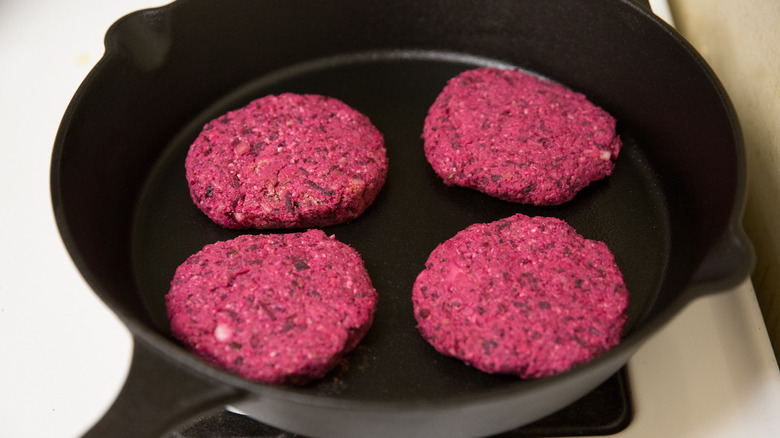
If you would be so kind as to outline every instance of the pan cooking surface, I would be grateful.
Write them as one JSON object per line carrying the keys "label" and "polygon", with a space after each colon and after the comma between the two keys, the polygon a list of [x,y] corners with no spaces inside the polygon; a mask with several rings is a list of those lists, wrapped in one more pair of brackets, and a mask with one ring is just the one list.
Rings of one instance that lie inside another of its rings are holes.
{"label": "pan cooking surface", "polygon": [[531,384],[510,376],[487,375],[434,351],[418,334],[412,310],[411,287],[433,248],[470,224],[496,220],[516,213],[557,217],[567,221],[585,237],[604,241],[615,254],[631,295],[626,334],[639,324],[652,304],[663,279],[669,255],[668,210],[654,171],[644,158],[641,142],[618,121],[618,131],[625,143],[612,176],[587,187],[572,201],[557,207],[533,207],[501,201],[469,189],[445,186],[426,162],[420,137],[426,112],[448,79],[466,69],[497,64],[487,60],[430,53],[387,52],[320,60],[264,76],[234,92],[204,110],[167,145],[147,179],[136,208],[132,238],[133,268],[137,287],[152,322],[161,334],[170,335],[163,301],[176,267],[206,244],[260,231],[240,231],[221,228],[199,211],[190,199],[183,164],[189,146],[207,121],[265,95],[286,92],[323,94],[337,98],[367,115],[385,137],[390,166],[387,183],[373,205],[352,223],[322,228],[360,252],[380,297],[374,325],[358,347],[328,377],[301,390],[359,400],[417,400],[474,394],[509,385]]}

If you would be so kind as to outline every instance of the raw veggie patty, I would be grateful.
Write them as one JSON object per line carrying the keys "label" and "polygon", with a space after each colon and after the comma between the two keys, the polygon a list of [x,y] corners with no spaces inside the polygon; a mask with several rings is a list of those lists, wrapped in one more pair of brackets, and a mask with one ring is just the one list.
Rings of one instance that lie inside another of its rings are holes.
{"label": "raw veggie patty", "polygon": [[277,96],[271,95],[253,101],[244,107],[227,113],[208,123],[190,147],[185,163],[186,175],[193,201],[211,219],[224,227],[238,229],[299,228],[318,227],[347,222],[362,214],[379,193],[386,179],[388,165],[383,137],[366,116],[333,97],[286,93]]}
{"label": "raw veggie patty", "polygon": [[484,372],[512,374],[525,378],[553,375],[592,358],[618,344],[626,318],[628,292],[612,254],[604,243],[583,238],[561,219],[517,215],[491,223],[472,225],[440,245],[433,251],[413,286],[414,313],[422,336],[440,353],[458,358]]}
{"label": "raw veggie patty", "polygon": [[602,109],[588,101],[585,96],[556,83],[516,70],[485,67],[463,72],[448,82],[431,107],[424,123],[423,135],[425,155],[435,171],[446,184],[472,188],[492,196],[509,201],[537,205],[557,205],[570,200],[584,187],[611,174],[622,143],[615,131],[616,120]]}
{"label": "raw veggie patty", "polygon": [[372,324],[378,297],[358,252],[317,229],[302,233],[261,235],[244,235],[232,240],[206,245],[202,250],[188,258],[176,271],[166,298],[167,311],[173,335],[195,354],[222,368],[255,381],[302,384],[322,377],[338,363],[345,353],[355,348]]}

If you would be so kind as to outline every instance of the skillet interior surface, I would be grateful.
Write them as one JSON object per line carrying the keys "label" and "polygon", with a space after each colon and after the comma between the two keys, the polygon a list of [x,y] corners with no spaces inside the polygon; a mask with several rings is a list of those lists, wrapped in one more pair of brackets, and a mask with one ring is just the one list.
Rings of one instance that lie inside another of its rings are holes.
{"label": "skillet interior surface", "polygon": [[[470,224],[496,220],[516,213],[561,217],[587,238],[604,241],[614,253],[631,295],[629,316],[624,335],[629,335],[647,317],[665,280],[670,254],[669,207],[656,170],[644,154],[642,139],[618,119],[618,131],[624,144],[612,177],[591,184],[568,203],[554,207],[535,207],[501,201],[469,189],[446,187],[426,162],[420,137],[426,112],[449,78],[468,68],[499,63],[492,60],[439,52],[384,51],[354,55],[328,57],[276,71],[248,83],[208,107],[172,138],[146,179],[136,205],[132,229],[131,257],[136,287],[152,327],[165,336],[170,336],[164,301],[175,267],[209,243],[259,231],[227,230],[215,224],[197,209],[190,198],[184,172],[184,160],[189,146],[207,121],[264,95],[286,92],[322,94],[335,97],[367,115],[384,135],[390,164],[387,183],[372,206],[351,223],[322,228],[360,252],[380,298],[374,324],[359,346],[326,378],[300,389],[308,393],[355,400],[423,400],[485,393],[500,387],[528,384],[514,377],[485,374],[434,351],[417,332],[412,309],[411,287],[432,249]],[[296,230],[277,230],[264,232],[290,232]]]}

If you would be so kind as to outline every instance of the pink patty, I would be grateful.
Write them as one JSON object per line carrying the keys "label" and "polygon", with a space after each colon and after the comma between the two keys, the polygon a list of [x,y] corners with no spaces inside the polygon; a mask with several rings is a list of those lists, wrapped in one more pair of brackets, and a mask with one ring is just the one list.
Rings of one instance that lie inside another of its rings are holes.
{"label": "pink patty", "polygon": [[414,313],[422,336],[441,353],[458,358],[484,372],[515,374],[525,378],[545,376],[565,371],[575,364],[584,362],[619,343],[626,316],[628,293],[613,256],[604,243],[585,239],[566,223],[556,218],[530,217],[518,214],[492,223],[472,225],[437,247],[432,253],[413,287]]}
{"label": "pink patty", "polygon": [[371,326],[376,308],[377,296],[359,255],[354,249],[330,237],[320,230],[311,230],[303,233],[262,235],[244,235],[232,240],[208,245],[185,261],[176,271],[166,301],[172,334],[194,353],[227,370],[256,381],[300,384],[322,377],[338,363],[345,353],[353,349]]}
{"label": "pink patty", "polygon": [[622,144],[615,132],[615,120],[607,113],[587,100],[585,96],[560,85],[519,71],[485,67],[464,72],[449,81],[430,109],[425,121],[423,133],[425,154],[436,173],[449,185],[468,187],[508,201],[539,205],[557,205],[572,199],[580,190],[592,182],[610,175]]}
{"label": "pink patty", "polygon": [[191,146],[185,162],[187,180],[194,203],[216,223],[229,228],[298,228],[326,226],[346,222],[360,215],[375,199],[386,179],[388,165],[383,137],[366,116],[336,99],[323,96],[285,93],[278,96],[267,96],[256,100],[244,107],[230,112],[208,123]]}

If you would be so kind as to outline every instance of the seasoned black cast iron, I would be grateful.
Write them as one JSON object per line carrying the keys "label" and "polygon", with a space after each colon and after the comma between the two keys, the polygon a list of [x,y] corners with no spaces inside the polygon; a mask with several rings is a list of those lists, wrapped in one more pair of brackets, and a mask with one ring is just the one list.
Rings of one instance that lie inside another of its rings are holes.
{"label": "seasoned black cast iron", "polygon": [[[165,7],[133,13],[116,22],[107,33],[105,55],[79,88],[64,116],[54,147],[51,180],[54,209],[63,239],[78,267],[96,293],[117,313],[134,335],[135,351],[130,375],[120,398],[89,436],[159,436],[196,415],[232,404],[272,426],[311,436],[483,436],[514,428],[558,410],[594,388],[622,367],[639,347],[695,296],[736,286],[751,270],[754,254],[739,225],[745,197],[745,159],[739,126],[728,98],[710,70],[686,42],[642,5],[627,1],[331,1],[180,0]],[[302,388],[253,383],[214,368],[191,355],[170,337],[163,299],[176,266],[207,243],[239,235],[213,224],[190,202],[182,164],[188,147],[205,121],[263,95],[288,91],[332,95],[368,115],[385,136],[391,166],[386,187],[365,214],[351,223],[325,229],[361,252],[380,296],[376,322],[359,347],[326,379]],[[557,376],[533,380],[485,374],[435,352],[416,332],[410,297],[411,285],[433,247],[472,223],[490,221],[517,213],[562,217],[586,237],[605,241],[615,254],[631,293],[630,314],[622,344],[596,359]],[[537,208],[499,201],[471,190],[445,187],[425,162],[420,135],[426,111],[449,77],[479,65],[509,65],[533,71],[582,92],[615,116],[625,145],[613,176],[590,186],[569,203],[557,207]]]}

